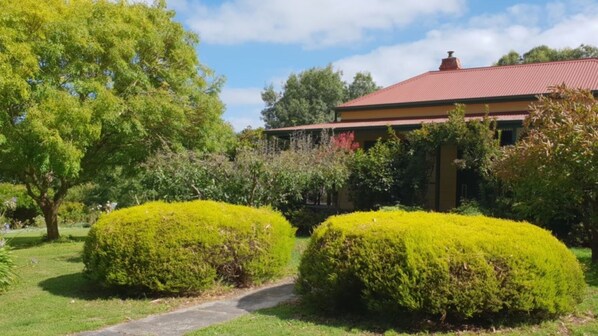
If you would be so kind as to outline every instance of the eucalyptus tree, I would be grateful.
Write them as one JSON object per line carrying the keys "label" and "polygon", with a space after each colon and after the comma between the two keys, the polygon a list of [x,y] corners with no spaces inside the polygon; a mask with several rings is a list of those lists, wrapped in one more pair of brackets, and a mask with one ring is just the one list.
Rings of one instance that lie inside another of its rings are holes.
{"label": "eucalyptus tree", "polygon": [[533,48],[521,55],[512,49],[508,54],[503,55],[497,62],[496,65],[502,66],[507,65],[533,63],[568,60],[598,57],[598,48],[594,46],[581,44],[578,48],[572,48],[554,49],[545,45],[541,45]]}
{"label": "eucalyptus tree", "polygon": [[45,218],[48,240],[59,238],[57,212],[69,189],[76,185],[90,181],[100,174],[115,168],[128,170],[161,147],[215,149],[222,143],[222,134],[233,134],[220,117],[224,107],[218,97],[221,81],[214,77],[211,70],[199,63],[195,50],[198,38],[173,20],[174,12],[167,10],[162,0],[151,6],[125,1],[81,0],[0,0],[0,127],[0,175],[23,183],[40,208]]}
{"label": "eucalyptus tree", "polygon": [[261,112],[266,128],[277,128],[309,124],[331,122],[335,120],[335,109],[337,105],[373,92],[379,89],[370,74],[366,72],[357,72],[351,83],[347,83],[342,80],[342,72],[334,70],[332,65],[322,68],[312,68],[297,74],[291,74],[285,83],[282,92],[277,92],[272,85],[267,86],[262,93],[262,99],[267,106]]}

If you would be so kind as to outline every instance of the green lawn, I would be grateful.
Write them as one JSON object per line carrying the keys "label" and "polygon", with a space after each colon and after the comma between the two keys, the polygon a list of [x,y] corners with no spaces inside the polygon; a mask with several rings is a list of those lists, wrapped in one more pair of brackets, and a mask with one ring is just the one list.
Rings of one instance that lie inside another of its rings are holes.
{"label": "green lawn", "polygon": [[[177,298],[126,298],[118,297],[88,280],[82,275],[83,265],[81,259],[81,252],[88,229],[76,228],[62,228],[61,232],[64,242],[50,243],[42,243],[41,238],[46,231],[40,229],[15,231],[6,236],[17,265],[18,282],[6,292],[0,295],[0,335],[60,335],[80,331],[97,329],[101,327],[143,317],[148,315],[167,311],[197,302],[198,298],[181,297]],[[298,251],[303,249],[308,239],[299,239],[292,261],[287,270],[289,275],[293,275],[296,271],[300,255]],[[209,295],[217,295],[218,291]]]}
{"label": "green lawn", "polygon": [[[42,230],[13,232],[7,237],[17,264],[18,282],[0,297],[0,335],[59,335],[94,329],[153,314],[168,311],[178,307],[198,302],[199,298],[128,298],[118,297],[84,278],[82,274],[81,250],[88,229],[74,228],[63,228],[61,232],[66,241],[58,243],[41,243]],[[192,335],[372,335],[382,334],[393,335],[418,334],[400,330],[358,317],[325,318],[295,302],[257,312],[227,323],[198,331]],[[588,287],[586,298],[574,315],[536,325],[520,326],[500,329],[502,335],[555,335],[559,334],[582,335],[598,335],[598,322],[593,318],[598,312],[598,267],[590,267],[590,252],[586,249],[573,249],[574,252],[586,267]],[[296,274],[301,253],[306,247],[309,238],[298,238],[287,271],[288,276]],[[473,334],[478,332],[446,332],[443,334]]]}
{"label": "green lawn", "polygon": [[[190,334],[195,336],[206,335],[239,335],[250,336],[273,335],[304,335],[309,336],[326,335],[426,335],[434,332],[424,331],[404,330],[356,316],[349,317],[329,318],[322,317],[317,311],[313,311],[297,302],[293,302],[269,309],[262,310],[227,323],[200,330]],[[554,321],[547,321],[538,325],[534,324],[518,326],[498,326],[497,330],[502,335],[598,335],[598,321],[594,318],[598,312],[598,266],[590,267],[590,251],[586,249],[573,249],[573,251],[584,265],[586,269],[587,293],[583,303],[579,305],[576,313]],[[473,335],[496,334],[493,330],[472,330],[439,331],[435,334],[448,335]]]}

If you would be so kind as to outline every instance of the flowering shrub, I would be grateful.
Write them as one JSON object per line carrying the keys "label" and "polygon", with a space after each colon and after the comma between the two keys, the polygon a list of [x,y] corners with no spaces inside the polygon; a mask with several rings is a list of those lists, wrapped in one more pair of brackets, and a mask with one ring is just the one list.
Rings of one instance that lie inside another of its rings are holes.
{"label": "flowering shrub", "polygon": [[358,149],[359,147],[359,143],[354,141],[356,140],[355,139],[354,132],[344,132],[334,136],[333,137],[332,139],[335,147],[346,151],[354,151]]}

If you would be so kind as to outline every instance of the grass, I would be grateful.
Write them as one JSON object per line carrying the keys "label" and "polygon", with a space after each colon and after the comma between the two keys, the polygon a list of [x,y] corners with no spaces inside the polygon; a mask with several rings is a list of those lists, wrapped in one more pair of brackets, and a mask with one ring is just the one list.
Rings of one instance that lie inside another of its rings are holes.
{"label": "grass", "polygon": [[[95,329],[196,303],[200,299],[187,297],[171,298],[135,298],[119,297],[112,292],[99,287],[85,278],[82,273],[81,251],[88,228],[64,228],[60,230],[64,238],[61,242],[49,243],[41,241],[45,230],[25,230],[12,232],[7,237],[17,264],[18,281],[8,291],[0,296],[0,335],[59,335]],[[298,302],[293,302],[273,308],[262,310],[227,323],[200,330],[191,335],[368,335],[426,335],[431,331],[403,330],[372,319],[367,319],[359,316],[325,317]],[[519,326],[497,327],[501,335],[598,335],[598,321],[594,318],[598,311],[598,267],[590,265],[590,251],[586,249],[572,249],[586,268],[586,280],[588,287],[585,299],[574,314],[558,320]],[[296,275],[301,253],[306,249],[309,238],[297,238],[291,261],[286,270],[288,276]],[[439,333],[445,335],[491,334],[493,330],[447,330]]]}
{"label": "grass", "polygon": [[460,327],[456,329],[440,331],[426,330],[425,326],[417,330],[406,330],[375,319],[356,316],[324,317],[316,311],[298,302],[292,302],[276,307],[259,311],[239,318],[227,323],[206,328],[189,334],[195,336],[218,335],[239,335],[250,336],[273,335],[304,335],[308,336],[325,335],[427,335],[431,333],[442,335],[488,335],[498,333],[511,336],[522,335],[598,335],[598,322],[595,317],[598,313],[598,266],[592,266],[590,260],[591,254],[588,249],[571,249],[585,267],[588,286],[584,301],[579,305],[575,313],[556,320],[542,322],[538,324],[531,324],[500,326],[493,328],[483,329],[472,327]]}
{"label": "grass", "polygon": [[[171,310],[220,295],[223,291],[210,293],[204,298],[179,297],[173,298],[142,298],[120,297],[113,292],[100,287],[83,276],[81,254],[83,243],[89,229],[79,228],[61,228],[62,238],[60,242],[47,243],[42,240],[45,230],[39,229],[13,231],[5,237],[12,248],[11,252],[17,265],[18,278],[16,284],[12,285],[6,293],[0,295],[0,335],[60,335],[99,328]],[[287,276],[295,275],[301,252],[307,243],[306,237],[297,241],[292,260],[287,269]]]}

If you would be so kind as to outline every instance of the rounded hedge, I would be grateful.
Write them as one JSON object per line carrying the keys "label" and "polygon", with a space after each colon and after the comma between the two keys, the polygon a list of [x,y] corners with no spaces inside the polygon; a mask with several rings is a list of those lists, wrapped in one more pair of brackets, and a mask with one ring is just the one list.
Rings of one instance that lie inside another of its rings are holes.
{"label": "rounded hedge", "polygon": [[364,212],[331,217],[317,228],[301,261],[297,289],[307,302],[315,303],[323,309],[334,310],[353,308],[396,317],[405,313],[421,316],[434,316],[456,320],[462,320],[506,314],[521,314],[547,317],[571,311],[581,299],[585,286],[583,274],[579,263],[573,254],[547,231],[530,224],[486,217],[420,212],[393,211],[389,212]]}
{"label": "rounded hedge", "polygon": [[108,285],[122,286],[145,291],[173,293],[192,293],[208,289],[218,281],[239,286],[245,286],[265,281],[281,274],[289,260],[294,240],[294,229],[281,214],[265,208],[259,209],[209,201],[196,201],[184,203],[171,203],[155,202],[116,211],[100,218],[90,231],[84,247],[83,259],[86,272],[90,277]]}

